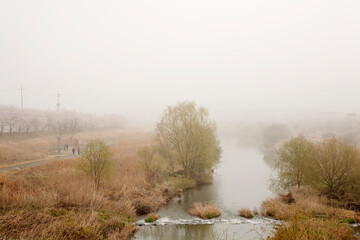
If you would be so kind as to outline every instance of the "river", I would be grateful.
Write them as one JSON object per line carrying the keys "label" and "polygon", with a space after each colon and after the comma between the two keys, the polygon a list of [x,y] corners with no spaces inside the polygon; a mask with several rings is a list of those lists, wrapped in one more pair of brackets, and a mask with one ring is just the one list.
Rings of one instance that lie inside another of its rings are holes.
{"label": "river", "polygon": [[[272,220],[261,216],[257,216],[252,219],[247,219],[243,218],[238,215],[238,210],[243,207],[247,207],[251,209],[255,207],[259,209],[262,201],[272,196],[272,193],[268,190],[269,178],[273,170],[264,162],[262,153],[255,148],[242,148],[230,143],[226,143],[222,145],[223,150],[222,159],[215,171],[212,184],[204,185],[195,189],[185,192],[181,199],[176,197],[166,206],[160,209],[157,213],[161,218],[154,224],[144,224],[144,217],[140,217],[136,223],[140,225],[139,230],[135,235],[133,239],[142,240],[209,240],[214,239],[218,240],[249,239],[266,239],[266,236],[272,228],[273,224]],[[194,202],[210,202],[216,204],[219,208],[221,212],[221,217],[210,220],[204,220],[189,215],[188,212]]]}

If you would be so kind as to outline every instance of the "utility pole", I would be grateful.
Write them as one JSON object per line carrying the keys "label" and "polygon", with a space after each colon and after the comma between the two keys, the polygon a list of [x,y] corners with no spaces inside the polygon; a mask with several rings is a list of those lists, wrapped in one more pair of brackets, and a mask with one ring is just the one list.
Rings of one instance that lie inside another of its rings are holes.
{"label": "utility pole", "polygon": [[23,90],[26,90],[26,88],[23,88],[21,83],[21,87],[18,89],[16,90],[20,90],[21,96],[21,108],[23,111]]}
{"label": "utility pole", "polygon": [[61,94],[58,93],[60,92],[57,92],[56,97],[57,97],[57,101],[56,105],[58,112],[60,108],[60,100]]}
{"label": "utility pole", "polygon": [[22,85],[22,83],[20,88],[12,89],[0,89],[0,91],[16,91],[20,90],[21,98],[21,108],[23,111],[23,90],[26,90],[26,88],[23,88]]}
{"label": "utility pole", "polygon": [[20,87],[21,95],[21,107],[23,111],[23,88],[21,83],[21,89]]}

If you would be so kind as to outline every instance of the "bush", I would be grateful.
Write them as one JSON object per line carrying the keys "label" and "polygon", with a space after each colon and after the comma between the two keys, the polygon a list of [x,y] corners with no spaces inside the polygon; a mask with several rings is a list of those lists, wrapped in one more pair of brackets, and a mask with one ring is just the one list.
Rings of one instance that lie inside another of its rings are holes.
{"label": "bush", "polygon": [[194,188],[196,187],[196,183],[195,180],[192,179],[187,177],[183,177],[179,178],[175,178],[173,182],[174,182],[174,185],[175,189],[180,189],[184,190]]}
{"label": "bush", "polygon": [[149,223],[157,221],[159,218],[159,216],[154,214],[155,213],[150,213],[148,217],[149,218],[144,219],[146,220],[144,221]]}
{"label": "bush", "polygon": [[150,217],[149,217],[145,219],[145,223],[146,222],[150,223],[155,221],[154,218]]}
{"label": "bush", "polygon": [[239,215],[245,218],[246,218],[250,219],[254,217],[255,216],[251,213],[250,209],[247,208],[243,208],[239,210]]}
{"label": "bush", "polygon": [[197,216],[204,219],[209,219],[220,216],[220,211],[214,204],[208,203],[203,206],[203,204],[201,203],[195,202],[193,205],[193,210],[192,208],[189,212],[190,215]]}
{"label": "bush", "polygon": [[108,177],[111,170],[111,161],[110,159],[112,155],[108,146],[103,141],[97,140],[91,140],[91,142],[86,145],[84,151],[82,155],[83,160],[80,165],[80,169],[88,176],[92,179],[94,183],[96,188],[99,188],[101,181],[106,177]]}

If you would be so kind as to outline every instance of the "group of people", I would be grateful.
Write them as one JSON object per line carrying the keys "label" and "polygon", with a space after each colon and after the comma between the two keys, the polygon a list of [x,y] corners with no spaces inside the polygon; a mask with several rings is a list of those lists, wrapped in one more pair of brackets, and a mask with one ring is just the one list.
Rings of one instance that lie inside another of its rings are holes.
{"label": "group of people", "polygon": [[76,150],[79,156],[80,154],[80,148],[78,145],[77,150],[74,146],[72,149],[73,156],[75,153]]}

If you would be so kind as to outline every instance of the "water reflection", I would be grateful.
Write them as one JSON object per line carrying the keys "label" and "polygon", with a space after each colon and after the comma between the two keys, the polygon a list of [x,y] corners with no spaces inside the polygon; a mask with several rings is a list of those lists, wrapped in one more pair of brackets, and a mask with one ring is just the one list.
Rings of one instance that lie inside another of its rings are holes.
{"label": "water reflection", "polygon": [[[223,145],[223,155],[222,160],[219,166],[215,171],[213,184],[204,185],[194,190],[186,192],[179,203],[177,197],[171,201],[168,206],[162,208],[158,213],[161,218],[166,218],[174,222],[180,219],[190,220],[195,218],[188,214],[189,209],[191,208],[194,202],[211,202],[217,205],[221,212],[220,218],[225,220],[236,219],[242,219],[238,215],[238,210],[243,207],[247,207],[251,208],[255,207],[259,208],[263,200],[272,195],[268,188],[268,180],[272,170],[263,160],[263,155],[255,148],[240,148],[235,145],[229,144]],[[217,223],[210,225],[179,225],[173,224],[169,225],[147,226],[140,227],[136,235],[136,239],[147,240],[153,239],[195,240],[210,239],[212,232],[230,231],[229,234],[235,233],[243,239],[259,239],[258,231],[254,231],[255,225],[247,222],[239,224]],[[265,224],[259,225],[260,227]]]}
{"label": "water reflection", "polygon": [[245,239],[249,240],[256,239],[266,236],[266,233],[259,227],[249,224],[245,224],[240,226],[236,225],[214,224],[215,225],[190,225],[156,226],[148,226],[142,227],[141,231],[136,235],[136,240],[151,240],[155,239],[172,240],[201,240],[222,239],[233,240],[241,239]]}

